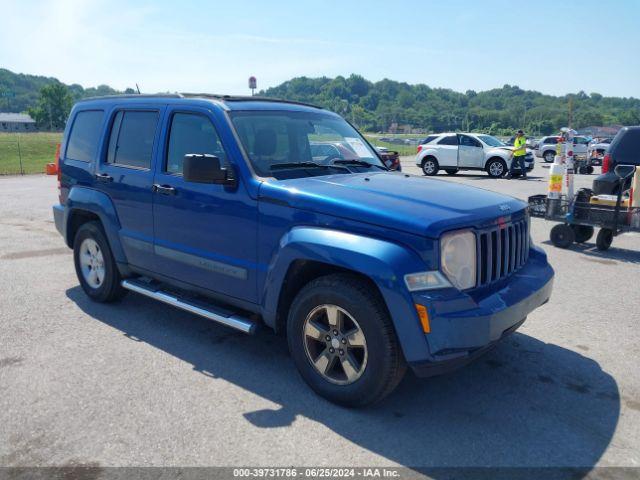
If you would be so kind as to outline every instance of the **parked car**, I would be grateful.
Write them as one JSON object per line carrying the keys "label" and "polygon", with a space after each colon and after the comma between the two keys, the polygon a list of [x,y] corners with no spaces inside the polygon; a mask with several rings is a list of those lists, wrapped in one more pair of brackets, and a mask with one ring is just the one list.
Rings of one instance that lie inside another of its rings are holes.
{"label": "parked car", "polygon": [[[415,161],[425,175],[431,176],[436,175],[441,168],[449,175],[453,175],[462,170],[477,170],[486,171],[491,177],[500,178],[508,172],[511,164],[511,153],[513,148],[507,146],[495,137],[483,134],[461,133],[444,133],[431,140],[426,144],[419,145]],[[534,165],[532,152],[527,152],[525,163],[527,170],[532,170]]]}
{"label": "parked car", "polygon": [[[556,153],[556,146],[561,137],[555,136],[551,136],[546,136],[541,139],[534,151],[536,157],[542,158],[547,163],[553,163]],[[573,149],[574,155],[587,155],[587,151],[589,143],[589,138],[582,136],[574,136]]]}
{"label": "parked car", "polygon": [[[526,137],[525,142],[526,148],[532,149],[536,147],[535,146],[536,139],[532,137]],[[504,142],[506,146],[514,146],[515,138],[517,137],[513,136]]]}
{"label": "parked car", "polygon": [[591,160],[592,164],[601,165],[604,157],[612,141],[612,138],[605,138],[603,139],[598,139],[590,143],[588,147],[588,155]]}
{"label": "parked car", "polygon": [[401,171],[400,155],[398,151],[392,151],[385,147],[375,147],[379,154],[382,160],[386,167],[393,171]]}
{"label": "parked car", "polygon": [[[471,361],[521,325],[529,313],[550,299],[553,271],[543,251],[531,243],[528,207],[521,200],[480,189],[389,171],[362,135],[338,115],[311,105],[251,97],[170,94],[103,97],[76,102],[66,126],[59,161],[59,203],[53,207],[55,225],[71,249],[80,286],[93,301],[111,302],[131,291],[250,334],[262,325],[286,334],[291,356],[303,379],[320,395],[342,405],[362,406],[382,399],[396,387],[408,366],[421,376],[438,374]],[[315,162],[312,153],[323,141],[349,145],[357,158],[337,158],[331,163]]]}
{"label": "parked car", "polygon": [[[619,193],[620,182],[619,178],[614,172],[616,165],[640,165],[640,126],[632,126],[630,127],[623,127],[612,140],[604,157],[602,164],[602,174],[595,178],[593,182],[593,191],[595,195],[606,194],[612,195]],[[629,188],[631,177],[624,186],[625,190]]]}

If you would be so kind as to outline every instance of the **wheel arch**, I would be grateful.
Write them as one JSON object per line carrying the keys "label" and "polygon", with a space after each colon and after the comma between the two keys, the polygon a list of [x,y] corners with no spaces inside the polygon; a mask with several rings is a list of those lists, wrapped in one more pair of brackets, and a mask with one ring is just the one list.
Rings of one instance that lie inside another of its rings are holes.
{"label": "wheel arch", "polygon": [[110,198],[104,193],[84,187],[72,187],[67,202],[65,216],[65,242],[72,249],[75,235],[80,227],[88,221],[98,221],[106,236],[115,259],[119,263],[127,263],[126,257],[119,238],[120,225],[115,208]]}
{"label": "wheel arch", "polygon": [[323,275],[340,272],[354,274],[368,282],[380,294],[389,313],[406,359],[424,358],[428,346],[413,304],[413,300],[404,283],[404,274],[421,270],[424,261],[415,253],[403,246],[383,240],[317,227],[296,227],[286,234],[280,242],[281,247],[270,264],[262,295],[262,316],[266,324],[280,332],[286,324],[289,308],[296,293],[310,281]]}

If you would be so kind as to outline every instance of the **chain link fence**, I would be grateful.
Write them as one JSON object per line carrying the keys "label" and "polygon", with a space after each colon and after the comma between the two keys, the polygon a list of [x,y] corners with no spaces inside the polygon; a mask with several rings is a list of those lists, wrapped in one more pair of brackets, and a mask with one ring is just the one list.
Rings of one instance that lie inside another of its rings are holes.
{"label": "chain link fence", "polygon": [[9,175],[39,173],[44,173],[46,164],[55,161],[55,156],[57,145],[61,140],[62,134],[57,132],[35,132],[33,133],[0,133],[0,175]]}

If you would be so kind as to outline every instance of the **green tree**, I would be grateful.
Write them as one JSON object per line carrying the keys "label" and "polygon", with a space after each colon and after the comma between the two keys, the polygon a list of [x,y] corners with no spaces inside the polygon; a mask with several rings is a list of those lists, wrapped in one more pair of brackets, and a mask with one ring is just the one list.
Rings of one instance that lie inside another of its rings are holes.
{"label": "green tree", "polygon": [[28,112],[37,123],[39,127],[51,130],[60,130],[64,128],[68,116],[73,103],[72,97],[68,89],[65,85],[58,83],[54,83],[41,88],[37,106],[29,109]]}

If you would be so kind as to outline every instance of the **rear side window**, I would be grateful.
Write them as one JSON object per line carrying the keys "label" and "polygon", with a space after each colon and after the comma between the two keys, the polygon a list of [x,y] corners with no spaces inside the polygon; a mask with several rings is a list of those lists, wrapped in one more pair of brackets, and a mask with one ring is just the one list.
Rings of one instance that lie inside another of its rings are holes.
{"label": "rear side window", "polygon": [[175,113],[172,118],[169,138],[166,169],[167,173],[182,174],[184,156],[188,154],[210,154],[218,157],[222,166],[227,166],[226,155],[219,139],[218,135],[209,119],[201,115],[184,113]]}
{"label": "rear side window", "polygon": [[439,135],[430,135],[420,142],[421,145],[427,144],[438,138]]}
{"label": "rear side window", "polygon": [[96,111],[81,111],[76,114],[70,134],[66,154],[66,158],[86,162],[92,162],[96,155],[101,134],[101,129],[104,115],[103,111],[94,110]]}
{"label": "rear side window", "polygon": [[157,112],[139,111],[121,111],[116,114],[112,127],[107,158],[108,163],[143,169],[150,169],[152,157],[154,139],[159,116]]}
{"label": "rear side window", "polygon": [[544,141],[543,143],[546,144],[557,144],[558,142],[558,138],[556,137],[547,137]]}
{"label": "rear side window", "polygon": [[628,129],[620,138],[614,140],[611,145],[610,149],[610,153],[614,162],[617,164],[640,164],[640,128]]}
{"label": "rear side window", "polygon": [[440,145],[458,145],[458,139],[456,135],[451,135],[443,138],[437,143]]}

